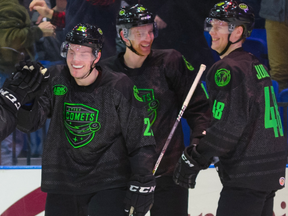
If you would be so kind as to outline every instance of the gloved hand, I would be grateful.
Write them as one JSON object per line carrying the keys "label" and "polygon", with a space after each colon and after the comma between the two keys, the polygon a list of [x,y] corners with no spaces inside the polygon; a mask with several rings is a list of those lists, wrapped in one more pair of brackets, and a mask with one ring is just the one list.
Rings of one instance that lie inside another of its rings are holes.
{"label": "gloved hand", "polygon": [[132,176],[128,185],[128,188],[124,202],[125,204],[125,212],[127,216],[145,216],[145,215],[151,208],[153,204],[154,200],[154,193],[156,185],[155,177],[152,174],[148,176],[144,176],[136,175]]}
{"label": "gloved hand", "polygon": [[33,100],[37,96],[36,92],[40,89],[41,82],[44,80],[48,80],[49,74],[42,64],[38,62],[20,62],[18,66],[16,66],[16,72],[14,73],[8,78],[5,81],[2,88],[0,90],[0,95],[12,112],[16,113],[22,105]]}
{"label": "gloved hand", "polygon": [[192,145],[187,147],[186,147],[179,160],[176,166],[175,167],[173,175],[173,179],[176,184],[186,188],[194,188],[196,183],[195,181],[198,174],[201,169],[205,169],[209,167],[209,164],[202,165],[197,162],[197,158],[201,158],[201,155],[197,152],[196,148],[197,147]]}

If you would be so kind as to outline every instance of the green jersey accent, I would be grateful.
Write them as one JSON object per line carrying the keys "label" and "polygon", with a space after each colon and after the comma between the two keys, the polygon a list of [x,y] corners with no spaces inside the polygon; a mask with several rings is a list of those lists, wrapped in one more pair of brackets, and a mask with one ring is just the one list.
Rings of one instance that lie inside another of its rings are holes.
{"label": "green jersey accent", "polygon": [[64,95],[66,94],[68,90],[66,86],[62,85],[54,85],[53,87],[53,91],[54,95],[59,96]]}
{"label": "green jersey accent", "polygon": [[[273,128],[274,130],[274,134],[276,138],[279,137],[279,135],[280,132],[280,136],[282,136],[284,135],[283,132],[282,124],[280,116],[278,109],[277,101],[276,100],[273,85],[272,87],[271,85],[269,90],[269,86],[265,86],[267,87],[264,87],[265,106],[265,110],[264,123],[266,129]],[[271,89],[272,100],[273,102],[273,106],[270,106],[270,89]],[[279,133],[278,134],[278,129],[279,131]]]}
{"label": "green jersey accent", "polygon": [[203,83],[201,83],[201,86],[205,94],[207,99],[209,99],[209,96],[207,91]]}
{"label": "green jersey accent", "polygon": [[137,98],[135,99],[141,102],[143,102],[143,100],[140,96],[139,98],[139,92],[136,86],[134,85],[133,89],[134,93],[134,97]]}
{"label": "green jersey accent", "polygon": [[185,62],[187,68],[191,71],[195,70],[194,69],[194,68],[186,59],[182,54],[182,57]]}
{"label": "green jersey accent", "polygon": [[225,105],[223,102],[218,102],[215,100],[213,105],[212,114],[213,112],[213,117],[219,120],[221,119]]}
{"label": "green jersey accent", "polygon": [[268,73],[265,69],[263,65],[261,63],[260,65],[256,65],[255,68],[257,72],[257,75],[256,75],[259,80],[266,77],[270,77]]}
{"label": "green jersey accent", "polygon": [[159,102],[154,96],[154,90],[152,89],[138,89],[139,93],[139,97],[140,96],[142,100],[146,105],[147,112],[150,120],[151,126],[152,126],[155,121],[157,117],[157,110],[159,106]]}
{"label": "green jersey accent", "polygon": [[144,136],[154,136],[151,126],[151,124],[149,118],[144,118],[144,123],[146,126],[146,128],[144,132]]}
{"label": "green jersey accent", "polygon": [[231,79],[231,75],[230,71],[224,68],[217,70],[217,72],[215,74],[215,82],[219,87],[223,87],[227,85],[230,81]]}
{"label": "green jersey accent", "polygon": [[99,112],[98,110],[82,104],[64,103],[64,120],[63,118],[65,129],[65,134],[67,139],[71,145],[75,148],[79,148],[88,144],[89,144],[94,137],[96,131],[100,130],[101,125],[98,121],[98,116]]}

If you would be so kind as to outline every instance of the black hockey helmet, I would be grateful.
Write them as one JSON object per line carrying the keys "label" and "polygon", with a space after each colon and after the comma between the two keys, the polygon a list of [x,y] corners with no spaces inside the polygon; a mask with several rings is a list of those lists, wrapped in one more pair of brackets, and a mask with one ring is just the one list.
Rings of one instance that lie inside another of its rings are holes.
{"label": "black hockey helmet", "polygon": [[209,30],[209,25],[211,21],[211,20],[215,19],[227,22],[229,26],[229,32],[231,33],[234,29],[235,27],[239,26],[243,26],[243,33],[242,38],[245,38],[250,36],[254,26],[255,21],[255,17],[254,13],[253,8],[242,2],[232,1],[223,1],[214,5],[214,7],[210,10],[209,17],[206,18],[205,25],[205,31]]}
{"label": "black hockey helmet", "polygon": [[66,41],[62,43],[61,51],[61,55],[62,57],[66,57],[67,52],[70,43],[75,44],[86,46],[92,48],[92,52],[96,57],[98,54],[98,52],[101,52],[103,45],[104,40],[102,31],[99,27],[95,25],[85,24],[79,23],[69,32],[67,33],[66,37]]}
{"label": "black hockey helmet", "polygon": [[119,37],[119,33],[122,29],[124,32],[124,36],[128,38],[128,30],[133,27],[141,26],[149,24],[153,24],[154,28],[154,37],[157,37],[158,33],[157,29],[156,24],[154,21],[154,15],[150,12],[149,12],[147,8],[140,4],[136,4],[132,6],[122,7],[120,10],[116,19],[116,26],[118,35]]}

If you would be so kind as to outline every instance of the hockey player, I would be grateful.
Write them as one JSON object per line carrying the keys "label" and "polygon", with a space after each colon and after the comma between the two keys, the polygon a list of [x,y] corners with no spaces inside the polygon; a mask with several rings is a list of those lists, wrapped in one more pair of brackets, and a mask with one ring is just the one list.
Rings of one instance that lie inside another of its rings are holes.
{"label": "hockey player", "polygon": [[250,37],[254,24],[254,15],[251,7],[245,4],[234,1],[224,1],[215,5],[211,10],[209,16],[206,20],[205,30],[208,30],[212,38],[212,49],[219,53],[221,60],[215,63],[208,72],[206,79],[209,95],[209,99],[212,106],[212,120],[205,137],[201,139],[197,147],[191,145],[185,149],[174,172],[174,179],[176,183],[186,188],[195,188],[195,179],[199,171],[208,167],[213,156],[218,156],[220,161],[216,164],[223,187],[218,204],[217,216],[227,216],[260,215],[264,216],[273,215],[273,199],[277,190],[283,188],[285,183],[286,147],[286,141],[283,135],[283,129],[270,76],[266,68],[251,54],[244,51],[241,46],[246,37]]}
{"label": "hockey player", "polygon": [[47,193],[45,216],[84,216],[91,215],[104,216],[126,215],[130,213],[124,211],[126,205],[126,209],[134,208],[135,216],[144,216],[153,203],[153,195],[155,188],[155,179],[151,172],[153,165],[155,150],[155,141],[153,136],[147,134],[152,133],[145,109],[139,99],[133,83],[126,75],[105,70],[95,64],[100,60],[103,41],[103,33],[99,27],[88,24],[78,24],[66,35],[66,40],[62,45],[61,52],[66,58],[67,65],[59,65],[48,68],[52,75],[49,84],[44,93],[33,105],[31,110],[20,109],[18,115],[18,128],[25,132],[34,131],[43,125],[48,116],[52,119],[43,148],[41,189]]}
{"label": "hockey player", "polygon": [[[116,25],[119,35],[126,46],[125,53],[121,53],[117,56],[106,59],[101,64],[117,72],[122,72],[129,76],[137,87],[136,91],[139,93],[139,100],[146,104],[146,109],[149,116],[151,125],[146,126],[151,127],[156,141],[157,158],[158,157],[176,120],[178,114],[197,73],[198,68],[193,68],[177,50],[151,50],[151,46],[155,37],[157,36],[157,29],[154,22],[154,16],[142,5],[137,4],[120,10],[117,18]],[[187,216],[188,198],[188,190],[180,187],[174,183],[172,178],[174,168],[184,148],[183,134],[181,126],[178,125],[170,144],[155,174],[157,183],[154,204],[150,212],[151,216],[157,216],[161,215],[170,216]],[[209,119],[206,113],[208,114],[208,101],[203,88],[199,84],[184,115],[193,132],[193,143],[196,143],[197,138],[203,136],[203,132],[208,125]],[[147,135],[152,134],[148,131]]]}
{"label": "hockey player", "polygon": [[43,80],[47,81],[49,77],[49,73],[47,71],[40,63],[32,62],[22,62],[16,67],[16,71],[8,80],[7,78],[0,90],[0,142],[13,132],[16,127],[16,116],[20,107],[26,103],[31,101],[37,96],[36,92],[40,90],[40,86]]}

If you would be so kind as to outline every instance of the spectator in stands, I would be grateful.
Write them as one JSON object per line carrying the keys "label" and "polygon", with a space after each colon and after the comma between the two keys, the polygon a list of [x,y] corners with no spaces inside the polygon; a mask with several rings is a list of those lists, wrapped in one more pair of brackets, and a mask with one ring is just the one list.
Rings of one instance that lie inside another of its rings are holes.
{"label": "spectator in stands", "polygon": [[1,46],[0,55],[1,55],[0,62],[1,67],[0,70],[2,73],[7,71],[9,73],[16,63],[20,60],[29,59],[33,60],[35,58],[35,54],[34,43],[42,37],[52,36],[54,32],[54,26],[49,22],[43,22],[36,26],[31,26],[31,21],[28,12],[25,7],[19,4],[17,0],[0,0],[0,20],[6,22],[0,22],[0,48]]}
{"label": "spectator in stands", "polygon": [[[34,60],[35,56],[35,51],[34,42],[45,36],[52,36],[54,32],[54,26],[49,22],[43,22],[36,26],[32,26],[30,18],[27,9],[16,0],[0,0],[0,74],[0,86],[2,86],[6,78],[11,75],[11,73],[15,71],[15,64],[22,60]],[[13,134],[9,135],[6,139],[1,142],[1,147],[2,165],[11,165],[16,163],[12,160],[12,155],[13,145],[16,146],[15,156],[19,155],[22,148],[24,139],[23,134],[16,130],[13,138]]]}
{"label": "spectator in stands", "polygon": [[105,36],[104,40],[105,45],[102,51],[101,59],[104,59],[115,54],[116,52],[116,28],[115,24],[116,18],[117,13],[120,7],[121,1],[119,0],[57,0],[54,10],[49,8],[46,4],[44,0],[33,0],[30,5],[30,10],[37,10],[39,14],[43,16],[51,19],[51,23],[59,27],[65,28],[62,34],[59,39],[64,41],[67,31],[71,29],[78,23],[84,23],[97,24],[102,30]]}
{"label": "spectator in stands", "polygon": [[259,15],[267,20],[266,21],[265,25],[267,36],[268,56],[270,68],[271,78],[279,83],[279,92],[286,88],[288,88],[288,60],[287,62],[288,54],[288,1],[286,0],[262,0]]}

